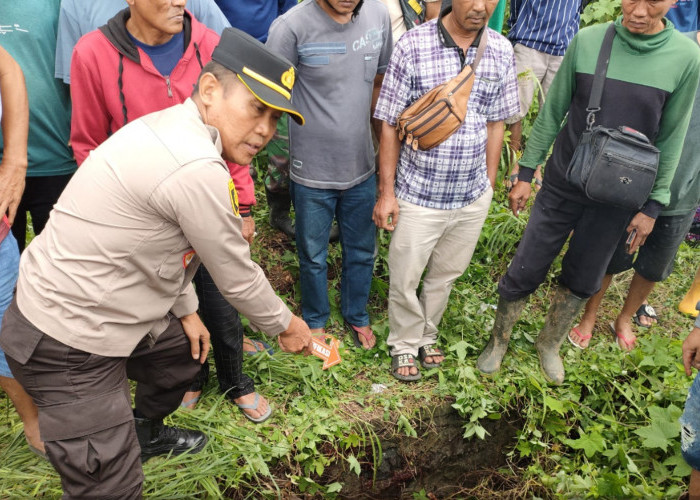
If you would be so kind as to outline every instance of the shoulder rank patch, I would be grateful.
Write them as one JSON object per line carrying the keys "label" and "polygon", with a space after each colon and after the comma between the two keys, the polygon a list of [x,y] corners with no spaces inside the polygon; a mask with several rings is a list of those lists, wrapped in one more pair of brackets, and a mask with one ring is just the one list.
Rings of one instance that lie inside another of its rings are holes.
{"label": "shoulder rank patch", "polygon": [[235,185],[232,179],[229,179],[228,184],[230,199],[233,212],[235,216],[240,216],[239,211],[239,204],[237,192]]}

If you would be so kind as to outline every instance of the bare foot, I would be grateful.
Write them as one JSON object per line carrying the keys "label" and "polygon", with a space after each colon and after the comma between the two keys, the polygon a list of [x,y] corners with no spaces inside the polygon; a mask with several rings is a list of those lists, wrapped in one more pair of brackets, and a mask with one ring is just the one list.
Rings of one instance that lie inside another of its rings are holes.
{"label": "bare foot", "polygon": [[310,328],[310,331],[312,335],[318,335],[325,334],[325,329],[323,328]]}
{"label": "bare foot", "polygon": [[[257,408],[253,409],[245,409],[241,408],[241,410],[253,418],[259,418],[264,415],[267,411],[269,406],[267,400],[260,394]],[[240,404],[250,405],[255,403],[255,399],[256,393],[254,392],[235,399],[234,398],[234,402]]]}
{"label": "bare foot", "polygon": [[413,367],[403,367],[396,369],[396,373],[402,376],[410,376],[417,375],[419,372],[417,367],[415,366],[411,366]]}
{"label": "bare foot", "polygon": [[581,349],[584,349],[588,347],[591,339],[592,338],[592,334],[584,332],[580,325],[576,325],[570,330],[569,335],[569,339],[573,344]]}
{"label": "bare foot", "polygon": [[189,410],[194,409],[203,391],[199,390],[200,391],[188,391],[184,394],[183,399],[180,406]]}
{"label": "bare foot", "polygon": [[648,316],[644,315],[640,315],[638,318],[640,323],[644,326],[650,327],[651,326],[657,322],[657,320]]}
{"label": "bare foot", "polygon": [[424,358],[424,362],[430,364],[439,364],[443,362],[445,358],[444,356],[427,356]]}

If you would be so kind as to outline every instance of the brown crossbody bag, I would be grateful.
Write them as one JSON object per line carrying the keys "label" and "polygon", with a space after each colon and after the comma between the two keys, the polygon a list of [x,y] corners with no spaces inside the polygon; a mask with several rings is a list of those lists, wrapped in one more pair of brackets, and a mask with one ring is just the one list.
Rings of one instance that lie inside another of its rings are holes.
{"label": "brown crossbody bag", "polygon": [[404,141],[414,149],[428,150],[442,143],[456,131],[460,128],[467,114],[467,105],[475,79],[475,72],[487,45],[487,30],[485,27],[482,32],[473,64],[464,66],[460,73],[448,81],[435,87],[415,101],[402,112],[396,125],[399,139]]}

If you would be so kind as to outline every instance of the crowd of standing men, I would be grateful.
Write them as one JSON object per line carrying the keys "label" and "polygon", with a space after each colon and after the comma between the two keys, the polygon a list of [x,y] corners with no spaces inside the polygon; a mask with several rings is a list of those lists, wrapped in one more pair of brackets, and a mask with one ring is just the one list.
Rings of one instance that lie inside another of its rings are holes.
{"label": "crowd of standing men", "polygon": [[[243,354],[271,348],[245,336],[239,312],[288,352],[309,353],[312,335],[325,334],[330,314],[326,264],[329,240],[338,239],[343,250],[339,309],[356,348],[373,349],[377,342],[367,310],[376,251],[376,227],[390,231],[388,316],[392,376],[405,382],[420,379],[422,368],[438,368],[444,360],[438,329],[454,283],[468,267],[493,197],[506,128],[518,164],[509,175],[509,203],[516,217],[525,209],[533,180],[538,191],[522,241],[498,287],[499,301],[491,337],[475,364],[483,374],[496,374],[507,351],[511,332],[529,297],[544,281],[554,260],[568,241],[555,293],[535,345],[543,372],[551,383],[562,384],[566,375],[559,351],[564,339],[583,349],[591,339],[596,312],[613,274],[634,267],[635,275],[620,315],[610,327],[622,349],[634,349],[631,320],[655,316],[646,296],[672,271],[675,253],[693,222],[700,199],[698,140],[685,130],[699,127],[700,40],[697,35],[697,3],[689,0],[622,0],[622,16],[612,24],[615,35],[597,123],[610,127],[628,126],[646,135],[661,152],[658,173],[648,201],[637,211],[597,203],[566,181],[566,169],[589,118],[587,104],[607,23],[578,31],[584,1],[510,0],[509,37],[501,35],[504,0],[333,0],[230,1],[186,0],[51,0],[28,0],[0,6],[0,95],[3,111],[0,174],[0,282],[0,382],[21,415],[30,449],[49,459],[61,476],[65,498],[139,498],[142,486],[141,462],[159,454],[197,452],[207,444],[204,432],[165,426],[162,420],[180,406],[194,407],[208,376],[207,352],[211,341],[219,388],[254,423],[265,421],[274,410],[242,370]],[[271,224],[295,239],[300,263],[301,318],[292,314],[249,255],[255,240],[253,159],[271,140],[266,188]],[[432,89],[456,76],[466,64],[476,68],[465,119],[458,130],[432,149],[422,150],[400,140],[395,126],[403,110]],[[520,125],[538,89],[541,108],[523,152]],[[687,369],[700,366],[700,344],[694,331],[684,347]],[[697,442],[684,437],[683,451],[693,467],[700,462]],[[682,421],[690,436],[697,420],[690,403]],[[28,212],[37,237],[25,250]],[[128,378],[138,382],[132,409]],[[581,323],[572,325],[585,304]],[[690,485],[700,490],[700,475]]]}

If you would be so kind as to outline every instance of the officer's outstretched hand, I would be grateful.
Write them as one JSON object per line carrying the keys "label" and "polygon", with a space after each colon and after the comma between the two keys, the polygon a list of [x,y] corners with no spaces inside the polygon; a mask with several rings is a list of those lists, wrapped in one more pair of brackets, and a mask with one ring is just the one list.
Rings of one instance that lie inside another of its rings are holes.
{"label": "officer's outstretched hand", "polygon": [[208,352],[210,347],[210,334],[196,312],[180,318],[184,331],[190,342],[191,346],[191,353],[194,360],[198,359],[201,365],[206,361]]}
{"label": "officer's outstretched hand", "polygon": [[311,333],[307,324],[300,317],[293,315],[289,325],[286,330],[279,334],[278,339],[279,346],[283,351],[293,353],[302,353],[306,355],[311,354]]}

